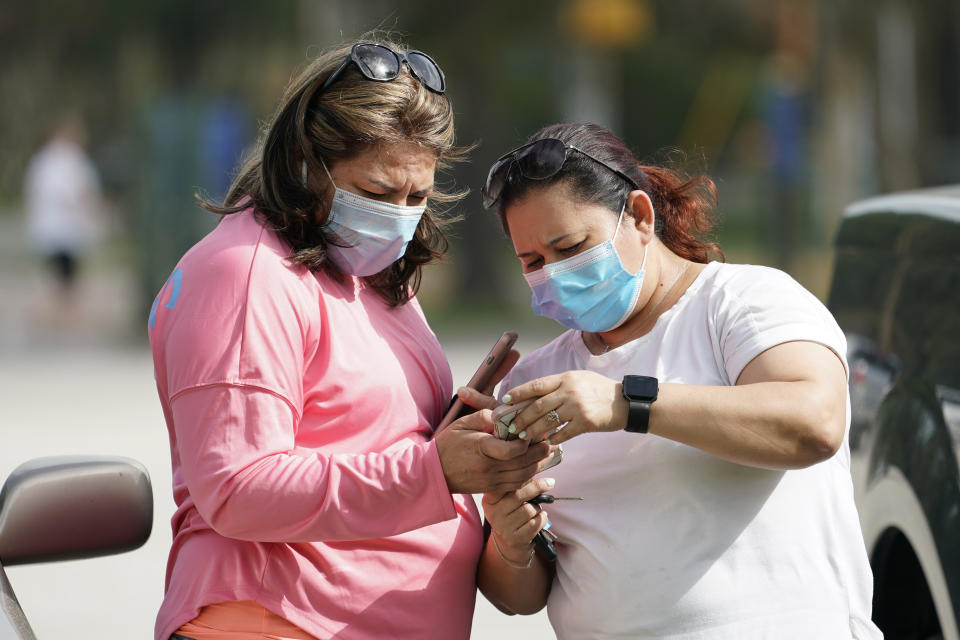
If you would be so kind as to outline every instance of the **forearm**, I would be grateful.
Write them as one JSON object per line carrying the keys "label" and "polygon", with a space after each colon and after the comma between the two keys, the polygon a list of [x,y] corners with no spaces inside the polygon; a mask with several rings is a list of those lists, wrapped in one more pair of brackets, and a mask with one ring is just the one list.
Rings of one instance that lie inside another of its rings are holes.
{"label": "forearm", "polygon": [[545,606],[549,595],[555,570],[552,564],[548,565],[538,555],[534,556],[528,568],[520,569],[509,566],[500,556],[490,533],[479,564],[477,581],[479,589],[490,602],[505,613],[527,615],[535,613]]}
{"label": "forearm", "polygon": [[200,480],[191,485],[191,492],[203,517],[222,535],[240,539],[280,542],[350,540],[388,537],[455,517],[456,512],[436,460],[436,452],[427,445],[414,445],[403,450],[384,453],[297,456],[286,454],[277,454],[263,458],[252,467],[238,472],[219,483]]}
{"label": "forearm", "polygon": [[844,417],[842,404],[838,413],[836,403],[824,398],[821,385],[811,381],[763,382],[726,387],[661,383],[658,400],[653,403],[650,416],[649,433],[689,445],[721,458],[750,466],[778,469],[802,468],[819,462],[833,455],[842,439]]}
{"label": "forearm", "polygon": [[[846,371],[838,352],[814,342],[796,341],[779,344],[757,355],[739,373],[734,386],[705,386],[660,382],[658,396],[651,402],[647,432],[703,450],[715,456],[744,465],[777,469],[803,468],[831,457],[842,446],[846,425],[847,387]],[[510,404],[532,400],[513,421],[521,437],[534,442],[548,435],[552,444],[560,444],[583,433],[621,430],[626,427],[629,410],[622,383],[595,372],[578,370],[536,378],[508,391]]]}
{"label": "forearm", "polygon": [[240,539],[281,542],[378,538],[394,535],[454,517],[456,512],[443,475],[435,443],[413,444],[383,452],[353,454],[297,450],[294,439],[296,417],[288,405],[274,396],[246,388],[220,387],[185,394],[172,403],[181,473],[200,515],[221,535]]}

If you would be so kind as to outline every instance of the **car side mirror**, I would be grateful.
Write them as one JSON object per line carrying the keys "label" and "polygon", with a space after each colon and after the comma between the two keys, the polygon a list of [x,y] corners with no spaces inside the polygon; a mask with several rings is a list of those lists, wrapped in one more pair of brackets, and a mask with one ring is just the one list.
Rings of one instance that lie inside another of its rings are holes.
{"label": "car side mirror", "polygon": [[110,456],[60,456],[34,459],[21,465],[12,472],[0,491],[0,566],[85,558],[119,553],[137,548],[149,539],[153,518],[153,500],[149,474],[143,465],[132,459]]}

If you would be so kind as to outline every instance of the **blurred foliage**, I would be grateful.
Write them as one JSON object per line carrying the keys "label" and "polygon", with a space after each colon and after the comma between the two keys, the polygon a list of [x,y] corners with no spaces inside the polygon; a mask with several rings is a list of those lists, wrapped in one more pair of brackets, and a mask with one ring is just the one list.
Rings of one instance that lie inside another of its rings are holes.
{"label": "blurred foliage", "polygon": [[[81,113],[89,126],[90,151],[101,169],[106,191],[122,215],[137,257],[145,300],[162,284],[174,261],[212,223],[190,201],[197,187],[218,196],[230,172],[224,155],[212,160],[204,149],[219,113],[235,118],[232,136],[243,135],[248,145],[297,68],[321,50],[379,27],[430,53],[446,71],[461,143],[479,142],[471,163],[455,168],[450,178],[474,191],[458,209],[465,219],[457,228],[450,268],[436,270],[437,282],[425,284],[425,303],[442,314],[464,304],[525,309],[528,293],[493,214],[481,210],[478,193],[488,166],[541,126],[571,117],[585,85],[589,95],[609,107],[610,123],[641,159],[663,159],[663,150],[682,145],[689,154],[691,170],[708,170],[716,178],[720,193],[720,242],[728,249],[728,260],[741,257],[818,275],[806,284],[822,296],[827,241],[843,204],[872,188],[884,188],[884,156],[876,154],[876,30],[870,4],[864,0],[718,0],[708,3],[669,0],[489,0],[485,2],[408,1],[403,4],[374,0],[235,0],[229,4],[185,0],[9,0],[0,5],[0,213],[14,209],[27,159],[63,112]],[[958,121],[942,110],[958,103],[956,69],[960,68],[955,36],[960,29],[954,0],[891,1],[890,6],[910,7],[918,29],[931,29],[934,39],[917,38],[918,81],[925,83],[918,111],[924,124],[918,133],[938,142],[916,165],[933,167],[916,175],[917,184],[960,178]],[[849,147],[858,166],[841,175],[830,162]],[[852,123],[859,125],[854,141],[840,143]],[[590,95],[593,79],[606,95]],[[860,92],[844,96],[846,86]]]}
{"label": "blurred foliage", "polygon": [[0,197],[7,199],[18,192],[26,159],[42,142],[47,133],[66,112],[83,116],[90,132],[91,149],[104,174],[106,187],[120,193],[131,188],[141,146],[135,129],[144,105],[171,91],[197,91],[205,93],[239,92],[261,112],[268,109],[286,78],[277,83],[271,63],[290,70],[298,57],[285,34],[296,33],[296,3],[291,0],[262,3],[251,0],[239,0],[226,5],[179,0],[150,2],[45,0],[38,2],[7,2],[0,6],[0,57],[5,63],[0,78],[0,135],[7,153],[0,165]]}

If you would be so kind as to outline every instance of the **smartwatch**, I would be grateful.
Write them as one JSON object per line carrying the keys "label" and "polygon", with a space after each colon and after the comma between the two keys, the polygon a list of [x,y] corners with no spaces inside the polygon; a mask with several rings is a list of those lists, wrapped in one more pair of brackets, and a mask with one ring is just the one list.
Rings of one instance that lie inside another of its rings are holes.
{"label": "smartwatch", "polygon": [[647,376],[625,375],[622,381],[622,394],[629,404],[629,409],[625,430],[634,433],[647,433],[648,429],[651,405],[658,397],[659,382],[657,378]]}

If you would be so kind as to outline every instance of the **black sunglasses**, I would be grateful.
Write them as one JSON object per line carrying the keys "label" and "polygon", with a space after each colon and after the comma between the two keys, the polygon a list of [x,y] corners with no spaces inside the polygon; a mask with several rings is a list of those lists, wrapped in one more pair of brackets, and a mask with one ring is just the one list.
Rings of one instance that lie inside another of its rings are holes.
{"label": "black sunglasses", "polygon": [[391,81],[399,77],[404,61],[413,75],[425,86],[433,92],[441,94],[445,93],[445,76],[435,61],[425,53],[414,50],[398,53],[383,45],[371,42],[361,42],[353,45],[348,56],[341,64],[325,81],[318,91],[322,93],[340,76],[352,61],[368,80],[383,82]]}
{"label": "black sunglasses", "polygon": [[640,188],[634,180],[619,170],[576,147],[568,145],[558,138],[544,138],[521,146],[500,157],[491,167],[482,194],[482,201],[484,208],[490,208],[499,201],[511,170],[515,165],[525,179],[543,180],[556,174],[562,167],[570,151],[575,151],[596,162],[625,180],[636,189]]}

